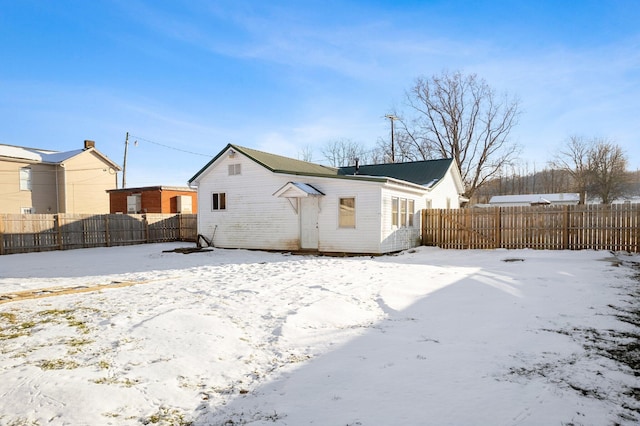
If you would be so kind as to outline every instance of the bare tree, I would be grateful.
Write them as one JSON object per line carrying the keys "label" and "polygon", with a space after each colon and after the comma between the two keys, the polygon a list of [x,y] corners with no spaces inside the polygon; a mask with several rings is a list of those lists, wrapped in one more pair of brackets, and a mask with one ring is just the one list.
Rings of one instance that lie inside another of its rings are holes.
{"label": "bare tree", "polygon": [[366,158],[364,164],[382,164],[390,162],[391,156],[390,146],[386,140],[382,138],[378,138],[375,148],[371,149],[368,153],[369,154]]}
{"label": "bare tree", "polygon": [[368,151],[360,144],[350,139],[341,138],[329,142],[320,149],[325,158],[332,166],[337,167],[347,166],[355,164],[355,160],[359,159],[362,164],[368,160]]}
{"label": "bare tree", "polygon": [[553,168],[544,169],[540,174],[540,178],[538,180],[540,185],[536,187],[534,192],[539,193],[550,193],[569,192],[571,191],[572,179],[566,171]]}
{"label": "bare tree", "polygon": [[515,160],[519,152],[518,146],[510,141],[509,136],[519,117],[519,105],[517,100],[510,99],[506,94],[499,97],[484,79],[479,79],[475,74],[465,75],[459,72],[444,72],[429,79],[418,78],[410,91],[406,95],[407,103],[412,113],[412,118],[400,120],[399,130],[403,133],[398,139],[399,151],[408,157],[427,160],[436,157],[446,157],[455,159],[459,165],[466,188],[466,196],[471,197],[477,188],[493,177],[498,176],[502,167]]}
{"label": "bare tree", "polygon": [[607,204],[626,193],[629,189],[629,174],[626,170],[627,160],[622,148],[607,139],[597,138],[587,139],[572,135],[567,142],[566,146],[559,151],[551,163],[553,167],[569,173],[572,178],[574,190],[580,193],[580,204],[586,203],[587,193],[597,196],[603,204]]}
{"label": "bare tree", "polygon": [[571,136],[563,147],[555,154],[555,158],[550,163],[551,167],[567,172],[571,177],[573,181],[573,190],[580,194],[580,204],[586,204],[586,195],[589,185],[590,174],[589,165],[589,154],[592,143],[579,136]]}
{"label": "bare tree", "polygon": [[608,204],[617,198],[625,194],[628,189],[628,179],[629,175],[626,170],[627,164],[627,159],[621,147],[607,140],[601,139],[593,140],[593,144],[589,153],[590,187],[592,192],[600,197],[602,204]]}
{"label": "bare tree", "polygon": [[313,147],[309,144],[307,144],[299,149],[298,154],[298,158],[302,160],[302,161],[311,162],[313,158]]}

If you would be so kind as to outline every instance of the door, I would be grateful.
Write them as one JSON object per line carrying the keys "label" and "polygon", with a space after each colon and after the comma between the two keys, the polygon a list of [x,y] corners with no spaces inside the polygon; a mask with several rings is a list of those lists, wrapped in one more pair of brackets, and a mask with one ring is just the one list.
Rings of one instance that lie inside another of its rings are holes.
{"label": "door", "polygon": [[306,249],[317,250],[319,241],[318,221],[319,207],[319,199],[316,197],[302,197],[298,199],[300,203],[300,245],[301,249]]}

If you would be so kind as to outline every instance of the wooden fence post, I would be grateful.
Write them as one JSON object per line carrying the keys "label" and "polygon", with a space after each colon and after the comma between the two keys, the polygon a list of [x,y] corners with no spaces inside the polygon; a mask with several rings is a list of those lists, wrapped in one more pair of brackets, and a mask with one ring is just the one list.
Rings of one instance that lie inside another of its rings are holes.
{"label": "wooden fence post", "polygon": [[438,222],[437,239],[436,246],[442,248],[443,242],[443,210],[439,208],[438,213]]}
{"label": "wooden fence post", "polygon": [[145,239],[146,243],[149,243],[149,234],[150,236],[149,230],[149,226],[146,213],[142,216],[143,218],[143,222],[145,235]]}
{"label": "wooden fence post", "polygon": [[570,206],[566,205],[564,206],[563,207],[563,249],[568,250],[569,248],[569,244],[570,222],[569,207]]}
{"label": "wooden fence post", "polygon": [[420,238],[422,241],[422,245],[426,247],[427,243],[425,236],[427,235],[426,229],[427,231],[427,209],[423,209],[421,210],[420,211]]}
{"label": "wooden fence post", "polygon": [[55,226],[58,243],[58,246],[59,250],[63,250],[62,225],[61,227],[60,218],[60,214],[56,214],[55,216],[54,214],[54,226]]}
{"label": "wooden fence post", "polygon": [[502,223],[501,218],[502,220],[501,211],[501,207],[497,207],[496,210],[495,226],[494,239],[495,241],[494,248],[501,248],[501,233]]}
{"label": "wooden fence post", "polygon": [[106,247],[111,247],[110,239],[109,220],[109,215],[107,214],[104,215],[105,229],[105,243]]}

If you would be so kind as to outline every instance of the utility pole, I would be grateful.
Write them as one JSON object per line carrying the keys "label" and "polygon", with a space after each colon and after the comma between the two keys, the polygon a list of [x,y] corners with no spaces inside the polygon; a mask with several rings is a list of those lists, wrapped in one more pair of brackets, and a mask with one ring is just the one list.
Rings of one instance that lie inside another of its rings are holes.
{"label": "utility pole", "polygon": [[129,134],[130,133],[126,132],[125,144],[124,155],[123,165],[122,184],[122,185],[123,190],[126,186],[126,174],[127,154],[128,147],[129,141],[128,143],[129,138]]}
{"label": "utility pole", "polygon": [[394,133],[394,121],[398,119],[398,117],[392,114],[388,114],[384,117],[390,119],[391,125],[391,162],[395,164],[395,154]]}

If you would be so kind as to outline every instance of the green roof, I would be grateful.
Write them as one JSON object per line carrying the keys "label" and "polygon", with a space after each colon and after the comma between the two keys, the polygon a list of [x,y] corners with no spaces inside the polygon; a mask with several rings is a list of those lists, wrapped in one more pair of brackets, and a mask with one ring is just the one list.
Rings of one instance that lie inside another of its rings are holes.
{"label": "green roof", "polygon": [[235,145],[230,145],[233,149],[246,155],[273,172],[297,174],[326,175],[335,176],[339,174],[337,168],[317,164],[268,153],[253,149],[242,147]]}
{"label": "green roof", "polygon": [[305,175],[338,176],[338,169],[332,167],[324,166],[304,161],[294,159],[244,147],[232,144],[228,144],[226,147],[202,168],[188,181],[190,184],[194,181],[212,164],[226,152],[231,149],[243,154],[254,161],[271,171],[277,173],[285,173]]}
{"label": "green roof", "polygon": [[[312,176],[321,176],[339,178],[349,178],[355,175],[355,167],[346,167],[336,168],[294,159],[236,145],[228,144],[225,148],[193,176],[188,182],[191,183],[219,158],[230,149],[243,154],[260,165],[275,173],[281,173]],[[416,184],[430,187],[442,178],[446,173],[452,162],[451,158],[450,159],[436,160],[402,163],[395,163],[360,166],[357,173],[359,179],[365,179],[370,176],[372,180],[391,178],[402,180]]]}
{"label": "green roof", "polygon": [[[453,160],[451,159],[440,159],[436,160],[431,160],[400,163],[389,163],[373,165],[363,165],[358,168],[357,175],[377,176],[393,178],[410,182],[423,186],[431,187],[444,177]],[[355,166],[339,168],[339,175],[352,175],[356,174],[356,170]]]}

